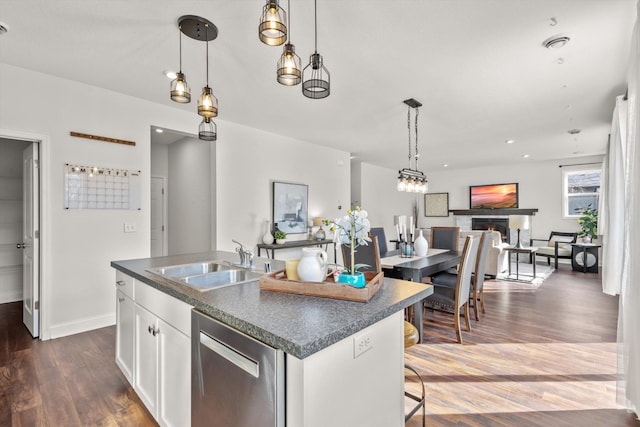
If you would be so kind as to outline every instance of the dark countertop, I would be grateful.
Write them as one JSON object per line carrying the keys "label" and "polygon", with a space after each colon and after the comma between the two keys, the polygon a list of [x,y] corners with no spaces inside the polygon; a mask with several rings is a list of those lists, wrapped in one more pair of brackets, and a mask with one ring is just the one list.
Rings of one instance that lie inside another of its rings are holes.
{"label": "dark countertop", "polygon": [[[179,299],[218,320],[256,339],[301,359],[309,356],[419,301],[433,292],[431,286],[407,281],[385,278],[382,286],[369,302],[365,303],[265,291],[260,290],[258,281],[235,285],[203,292],[178,284],[146,271],[147,268],[174,265],[211,260],[239,261],[238,254],[230,252],[217,251],[203,253],[110,262],[112,267],[163,292]],[[265,260],[271,262],[273,272],[284,268],[284,261],[256,258],[256,270],[263,272]]]}

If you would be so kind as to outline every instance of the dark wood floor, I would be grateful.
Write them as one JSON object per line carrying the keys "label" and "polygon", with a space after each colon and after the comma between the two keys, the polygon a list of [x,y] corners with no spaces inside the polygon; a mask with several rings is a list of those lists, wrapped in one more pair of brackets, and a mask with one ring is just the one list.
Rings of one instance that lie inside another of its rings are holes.
{"label": "dark wood floor", "polygon": [[[537,288],[522,284],[495,281],[485,282],[487,289],[485,296],[487,314],[478,322],[471,320],[472,332],[463,331],[464,345],[456,344],[454,329],[425,322],[425,343],[409,348],[406,353],[406,361],[419,371],[425,380],[427,391],[427,425],[432,427],[459,426],[552,426],[640,426],[635,414],[630,414],[616,404],[616,335],[618,298],[602,294],[599,275],[574,272],[564,264]],[[427,317],[450,321],[445,314],[429,312]],[[418,417],[414,417],[408,425],[419,426]]]}
{"label": "dark wood floor", "polygon": [[[478,322],[472,320],[472,332],[463,331],[464,345],[456,344],[454,329],[425,323],[426,343],[409,348],[405,359],[425,377],[427,389],[427,426],[548,426],[640,426],[636,417],[615,405],[617,299],[601,294],[599,276],[572,272],[567,266],[563,265],[537,289],[530,289],[525,285],[489,283],[486,298],[487,314]],[[20,303],[0,304],[0,426],[151,426],[156,425],[114,363],[115,328],[111,327],[49,341],[32,340],[23,324]],[[407,425],[420,426],[418,415]]]}

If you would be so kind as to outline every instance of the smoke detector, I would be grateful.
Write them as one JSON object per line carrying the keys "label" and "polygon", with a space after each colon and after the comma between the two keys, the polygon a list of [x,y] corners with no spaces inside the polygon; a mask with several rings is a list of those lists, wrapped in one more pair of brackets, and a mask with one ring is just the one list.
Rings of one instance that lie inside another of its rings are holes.
{"label": "smoke detector", "polygon": [[0,35],[7,33],[8,33],[9,29],[9,26],[3,22],[1,20],[0,22]]}
{"label": "smoke detector", "polygon": [[555,35],[544,40],[542,44],[545,48],[559,48],[565,45],[570,41],[570,37],[567,36],[562,34],[558,34],[560,35]]}

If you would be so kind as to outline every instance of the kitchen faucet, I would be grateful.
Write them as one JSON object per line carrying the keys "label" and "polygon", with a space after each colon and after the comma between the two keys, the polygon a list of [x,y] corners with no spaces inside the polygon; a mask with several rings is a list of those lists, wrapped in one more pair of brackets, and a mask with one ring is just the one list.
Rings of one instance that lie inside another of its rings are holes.
{"label": "kitchen faucet", "polygon": [[254,266],[254,255],[251,250],[247,249],[244,245],[237,241],[232,239],[232,241],[240,246],[236,250],[240,257],[240,266],[243,267],[250,267],[250,268]]}

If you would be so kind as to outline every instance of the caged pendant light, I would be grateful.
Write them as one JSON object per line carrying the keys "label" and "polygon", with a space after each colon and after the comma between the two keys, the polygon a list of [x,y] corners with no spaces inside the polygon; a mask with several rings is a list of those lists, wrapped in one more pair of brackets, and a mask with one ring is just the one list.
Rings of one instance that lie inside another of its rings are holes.
{"label": "caged pendant light", "polygon": [[[428,182],[425,174],[418,169],[418,160],[419,156],[418,149],[418,116],[419,112],[418,108],[422,106],[420,102],[412,98],[403,101],[408,107],[407,123],[409,138],[408,152],[409,167],[401,169],[397,180],[397,190],[406,192],[425,193],[428,191]],[[411,169],[411,162],[412,158],[411,149],[411,112],[412,108],[415,112],[415,169]]]}
{"label": "caged pendant light", "polygon": [[317,0],[314,0],[315,39],[315,49],[314,53],[310,55],[310,59],[309,64],[303,69],[303,77],[302,92],[304,96],[313,99],[320,99],[328,97],[330,93],[330,74],[324,65],[322,56],[317,51]]}
{"label": "caged pendant light", "polygon": [[290,43],[291,38],[290,15],[290,0],[288,0],[288,14],[287,21],[289,41],[284,45],[283,52],[278,61],[277,76],[277,81],[281,84],[288,86],[293,86],[298,84],[301,82],[302,78],[301,64],[299,56],[295,52],[295,46]]}
{"label": "caged pendant light", "polygon": [[179,63],[180,67],[175,79],[171,82],[170,89],[170,98],[174,101],[180,103],[190,103],[191,97],[190,88],[186,80],[185,76],[182,72],[182,31],[179,26]]}
{"label": "caged pendant light", "polygon": [[[206,84],[198,101],[197,113],[204,118],[200,124],[198,135],[200,139],[208,141],[216,141],[217,137],[217,126],[211,119],[218,115],[218,100],[213,94],[212,90],[209,86],[209,59],[208,42],[217,39],[218,31],[216,26],[208,20],[199,16],[191,15],[186,15],[179,17],[177,22],[180,33],[198,41],[204,41],[206,44]],[[177,102],[186,103],[190,101],[190,91],[181,68],[182,51],[181,36],[180,37],[180,69],[175,80],[171,83],[171,99]]]}
{"label": "caged pendant light", "polygon": [[267,0],[262,13],[259,26],[259,40],[265,44],[272,46],[278,46],[283,44],[287,38],[286,13],[279,5],[277,0]]}

